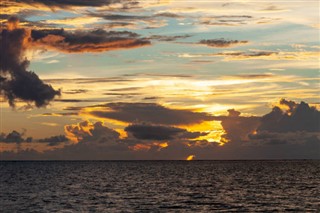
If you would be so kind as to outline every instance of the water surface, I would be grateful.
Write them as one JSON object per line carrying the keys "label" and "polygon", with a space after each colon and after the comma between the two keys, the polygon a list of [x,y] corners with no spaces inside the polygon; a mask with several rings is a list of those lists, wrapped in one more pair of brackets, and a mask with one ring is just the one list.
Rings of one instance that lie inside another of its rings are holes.
{"label": "water surface", "polygon": [[47,162],[23,162],[0,162],[0,212],[131,212],[267,212],[275,211],[320,212],[320,161],[182,161],[69,161]]}

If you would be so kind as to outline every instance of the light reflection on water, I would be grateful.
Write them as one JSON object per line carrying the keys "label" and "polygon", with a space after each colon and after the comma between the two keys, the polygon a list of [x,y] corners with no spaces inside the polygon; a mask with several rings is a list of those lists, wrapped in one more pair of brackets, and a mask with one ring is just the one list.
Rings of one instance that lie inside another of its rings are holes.
{"label": "light reflection on water", "polygon": [[0,212],[55,212],[59,211],[66,212],[216,212],[253,212],[280,211],[317,212],[320,208],[320,161],[167,161],[82,161],[78,162],[63,161],[59,162],[0,162]]}

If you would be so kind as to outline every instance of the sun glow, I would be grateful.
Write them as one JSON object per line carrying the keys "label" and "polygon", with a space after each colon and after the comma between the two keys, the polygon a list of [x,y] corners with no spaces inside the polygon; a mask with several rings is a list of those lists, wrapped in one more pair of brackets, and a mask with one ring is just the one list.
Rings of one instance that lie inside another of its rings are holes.
{"label": "sun glow", "polygon": [[194,160],[196,156],[194,155],[189,155],[186,159],[186,161],[190,161]]}
{"label": "sun glow", "polygon": [[224,145],[227,141],[223,138],[224,133],[225,135],[225,131],[223,128],[221,124],[221,121],[205,121],[201,123],[189,126],[181,126],[189,131],[194,132],[206,132],[209,134],[204,135],[194,139],[196,141],[207,140],[208,142],[217,143],[220,145]]}

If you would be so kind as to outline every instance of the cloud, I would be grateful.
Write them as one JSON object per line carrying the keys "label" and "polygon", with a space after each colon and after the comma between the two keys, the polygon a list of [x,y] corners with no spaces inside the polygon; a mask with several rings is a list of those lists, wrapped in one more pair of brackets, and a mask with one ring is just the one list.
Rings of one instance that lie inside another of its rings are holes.
{"label": "cloud", "polygon": [[242,144],[249,146],[254,145],[268,145],[291,144],[306,144],[309,140],[318,141],[320,142],[320,112],[314,107],[310,107],[306,102],[297,103],[283,99],[278,102],[278,106],[273,107],[272,111],[260,117],[253,116],[247,117],[240,116],[240,112],[233,110],[228,110],[229,114],[228,116],[219,116],[214,119],[217,120],[221,120],[221,124],[226,133],[223,138],[229,141],[230,146],[235,143]]}
{"label": "cloud", "polygon": [[183,39],[191,37],[191,35],[187,35],[187,34],[185,35],[178,35],[174,36],[158,35],[153,35],[148,37],[148,39],[151,39],[152,41],[152,39],[160,41],[175,41],[181,39]]}
{"label": "cloud", "polygon": [[133,15],[129,15],[113,14],[102,14],[92,13],[87,14],[90,16],[96,17],[103,18],[107,20],[126,20],[130,21],[135,20],[140,21],[144,20],[149,19],[152,17],[150,16]]}
{"label": "cloud", "polygon": [[228,141],[231,143],[240,143],[248,139],[248,135],[256,130],[257,126],[258,126],[260,121],[260,117],[253,116],[249,117],[241,116],[241,112],[237,111],[233,109],[229,109],[231,110],[228,110],[228,116],[218,116],[214,119],[216,120],[220,120],[222,126],[226,133],[222,136],[223,140]]}
{"label": "cloud", "polygon": [[188,132],[187,130],[179,128],[168,126],[164,126],[145,124],[132,124],[125,128],[125,131],[132,134],[136,139],[147,140],[160,140],[187,139],[194,139],[208,134],[209,133],[193,132]]}
{"label": "cloud", "polygon": [[242,44],[245,44],[249,42],[247,41],[232,40],[218,39],[209,39],[207,40],[202,40],[198,43],[201,44],[203,44],[209,46],[209,47],[222,48],[230,47]]}
{"label": "cloud", "polygon": [[166,26],[167,22],[167,21],[160,16],[156,15],[147,15],[149,16],[141,15],[136,15],[120,14],[108,13],[111,11],[106,12],[106,11],[101,12],[103,13],[90,12],[92,13],[87,13],[88,16],[103,19],[109,22],[111,21],[111,23],[115,21],[118,22],[122,22],[129,23],[133,24],[134,28],[150,29],[155,28]]}
{"label": "cloud", "polygon": [[63,93],[68,94],[81,94],[86,93],[90,90],[84,89],[73,89],[71,90],[63,91]]}
{"label": "cloud", "polygon": [[[24,133],[20,133],[14,130],[12,132],[6,135],[7,134],[1,133],[0,136],[0,142],[9,143],[18,143],[16,144],[26,141],[23,137],[24,135]],[[27,140],[30,141],[30,139]]]}
{"label": "cloud", "polygon": [[14,107],[16,99],[19,99],[28,102],[34,102],[37,107],[42,107],[48,105],[51,100],[56,96],[61,94],[59,90],[55,90],[49,85],[40,80],[38,76],[33,71],[28,71],[29,61],[26,59],[25,52],[31,45],[31,31],[24,29],[18,29],[19,21],[15,17],[8,20],[7,30],[6,28],[1,31],[0,44],[0,92],[8,101],[10,105]]}
{"label": "cloud", "polygon": [[258,129],[260,131],[279,132],[279,133],[300,131],[313,132],[320,132],[320,112],[314,107],[310,107],[307,103],[303,102],[299,104],[292,101],[288,101],[283,99],[278,103],[283,106],[288,108],[284,110],[277,106],[274,107],[271,112],[263,116],[261,120],[261,124]]}
{"label": "cloud", "polygon": [[158,13],[154,15],[158,17],[175,18],[183,18],[183,16],[181,16],[181,15],[169,12],[161,12],[163,13]]}
{"label": "cloud", "polygon": [[180,109],[172,109],[153,103],[125,103],[120,102],[116,103],[110,103],[103,105],[98,105],[99,109],[95,109],[95,107],[87,108],[83,113],[95,116],[100,118],[104,118],[122,121],[123,122],[133,123],[134,122],[144,122],[153,124],[170,125],[192,124],[199,123],[206,120],[210,120],[210,116],[206,113],[197,112],[193,112],[188,110]]}
{"label": "cloud", "polygon": [[[1,152],[0,159],[81,159],[85,160],[92,159],[98,160],[109,159],[120,159],[124,160],[143,159],[184,159],[190,155],[196,155],[198,159],[294,159],[319,159],[320,135],[319,131],[313,132],[315,127],[292,129],[289,131],[276,131],[272,129],[261,129],[265,122],[270,122],[277,126],[277,122],[286,116],[307,116],[303,119],[310,119],[307,112],[314,112],[315,109],[311,107],[306,107],[306,103],[298,103],[282,99],[275,108],[279,108],[282,113],[278,120],[263,120],[269,113],[264,116],[242,116],[240,112],[233,109],[228,110],[229,115],[223,116],[211,116],[210,120],[220,121],[225,133],[221,139],[230,141],[221,146],[216,143],[211,143],[206,140],[200,140],[201,136],[209,136],[208,132],[193,132],[180,128],[172,126],[147,123],[131,123],[124,129],[128,133],[125,137],[121,136],[120,131],[112,129],[106,126],[101,122],[92,123],[88,121],[84,121],[79,123],[65,126],[66,137],[74,143],[65,143],[64,145],[53,150],[48,149],[42,153],[23,148],[17,149],[18,153],[12,152]],[[18,146],[23,147],[23,143],[21,133],[13,132],[10,137],[2,133],[1,138],[2,142],[8,137],[8,141],[21,141],[19,142],[13,142]],[[59,135],[42,140],[50,145],[50,141],[58,141]],[[294,119],[287,124],[293,128],[295,121]],[[115,110],[115,107],[108,109]]]}
{"label": "cloud", "polygon": [[306,60],[315,59],[319,56],[319,52],[308,52],[304,51],[296,52],[274,51],[269,51],[255,50],[253,51],[243,52],[237,51],[233,51],[218,53],[213,54],[210,56],[222,56],[227,60],[249,60],[253,59],[266,60]]}
{"label": "cloud", "polygon": [[224,15],[220,16],[216,16],[206,17],[200,18],[199,24],[203,25],[220,26],[238,26],[245,25],[255,20],[254,17],[246,15]]}
{"label": "cloud", "polygon": [[73,141],[77,143],[82,142],[80,143],[85,143],[89,142],[94,143],[103,143],[116,141],[119,139],[120,135],[119,133],[107,127],[103,126],[102,122],[91,123],[88,121],[84,121],[77,124],[70,125],[66,125],[65,128],[66,137]]}
{"label": "cloud", "polygon": [[[97,0],[93,1],[89,0],[67,0],[69,1],[63,0],[54,0],[56,1],[48,0],[29,0],[19,1],[7,0],[6,2],[8,6],[14,6],[14,5],[22,7],[25,5],[27,5],[35,7],[48,7],[52,9],[71,9],[74,7],[95,7],[106,6],[117,3],[126,2],[122,0]],[[131,4],[135,4],[134,2],[130,2]]]}
{"label": "cloud", "polygon": [[66,31],[62,29],[57,30],[33,30],[32,35],[33,43],[38,46],[47,49],[55,50],[68,53],[96,52],[101,52],[122,49],[135,48],[144,46],[152,44],[146,39],[142,39],[138,38],[139,35],[135,33],[127,31],[105,31],[101,29],[94,30],[90,31],[76,31],[72,32]]}
{"label": "cloud", "polygon": [[62,143],[68,142],[70,140],[64,135],[58,135],[56,136],[52,136],[47,138],[39,139],[38,138],[37,142],[41,142],[48,143],[49,146],[54,146],[58,145]]}
{"label": "cloud", "polygon": [[195,54],[191,53],[183,53],[178,55],[178,57],[185,58],[217,57],[223,57],[225,61],[256,60],[289,60],[293,61],[302,60],[314,60],[318,58],[319,54],[319,52],[311,51],[300,51],[296,52],[278,51],[274,51],[254,50],[250,50],[246,52],[240,51],[227,51],[216,53],[199,53]]}

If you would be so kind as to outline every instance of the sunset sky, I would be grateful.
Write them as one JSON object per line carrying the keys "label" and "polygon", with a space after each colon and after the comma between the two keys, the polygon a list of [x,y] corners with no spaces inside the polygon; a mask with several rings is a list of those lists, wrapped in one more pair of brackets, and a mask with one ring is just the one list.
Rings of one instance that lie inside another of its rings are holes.
{"label": "sunset sky", "polygon": [[296,1],[252,1],[248,0],[226,1],[138,0],[134,1],[114,0],[23,0],[19,1],[3,0],[1,4],[0,98],[1,102],[0,145],[0,159],[69,159],[73,160],[96,159],[138,160],[143,159],[270,159],[320,158],[320,104],[319,59],[320,53],[319,36],[319,0]]}

